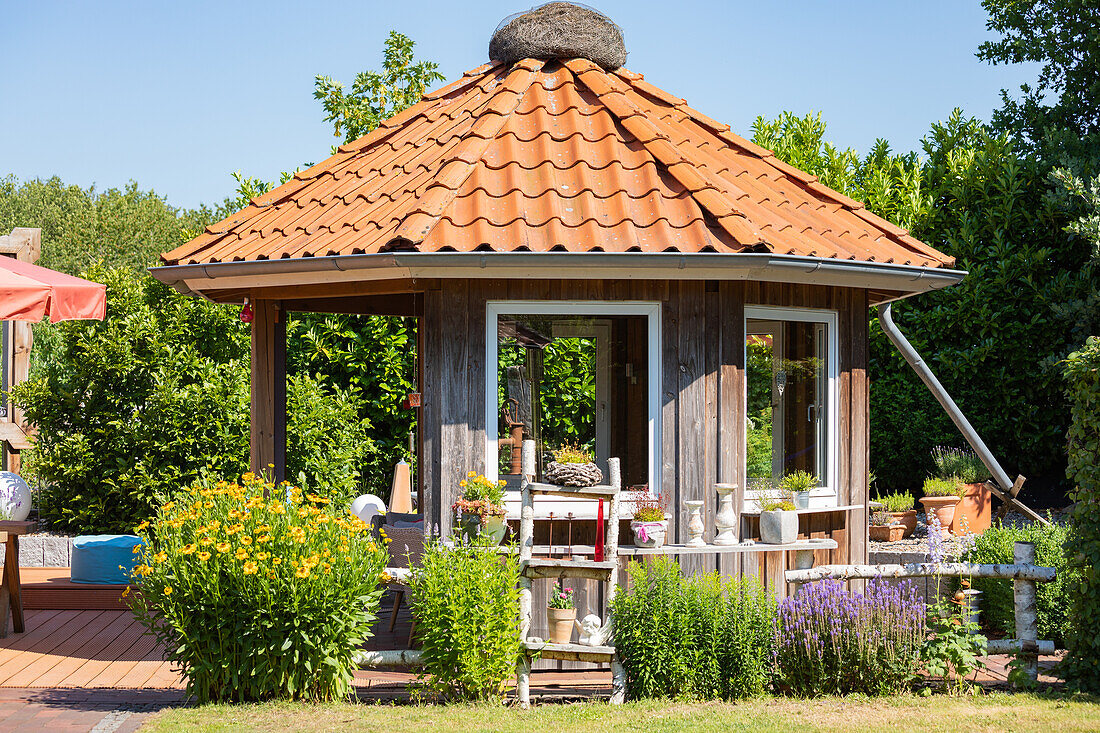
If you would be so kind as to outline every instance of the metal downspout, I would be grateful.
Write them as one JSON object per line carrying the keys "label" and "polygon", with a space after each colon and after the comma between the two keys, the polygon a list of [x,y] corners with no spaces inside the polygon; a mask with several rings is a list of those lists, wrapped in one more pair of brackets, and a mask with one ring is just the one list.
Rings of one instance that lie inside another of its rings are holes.
{"label": "metal downspout", "polygon": [[[986,467],[1006,495],[997,495],[1004,501],[1014,487],[1009,477],[972,425],[922,358],[892,320],[892,303],[878,309],[882,330],[929,389]],[[1015,505],[1039,521],[1046,523],[1044,518],[1017,502],[1013,501]]]}

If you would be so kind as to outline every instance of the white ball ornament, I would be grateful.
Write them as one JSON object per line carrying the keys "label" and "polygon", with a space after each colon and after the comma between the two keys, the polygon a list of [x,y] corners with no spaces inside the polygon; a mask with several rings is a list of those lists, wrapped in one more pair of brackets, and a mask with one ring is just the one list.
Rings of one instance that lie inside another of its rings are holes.
{"label": "white ball ornament", "polygon": [[379,497],[369,494],[365,494],[356,498],[352,503],[351,508],[351,512],[365,522],[369,523],[374,516],[385,513],[386,509],[385,504]]}
{"label": "white ball ornament", "polygon": [[18,475],[12,472],[0,471],[0,519],[19,521],[26,521],[31,509],[31,492],[25,481]]}

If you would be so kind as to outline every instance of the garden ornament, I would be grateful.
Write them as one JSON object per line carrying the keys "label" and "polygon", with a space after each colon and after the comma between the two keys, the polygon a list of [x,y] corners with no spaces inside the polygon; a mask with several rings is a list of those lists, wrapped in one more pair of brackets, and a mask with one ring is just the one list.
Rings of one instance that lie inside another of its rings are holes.
{"label": "garden ornament", "polygon": [[574,621],[579,633],[579,643],[583,645],[592,646],[600,646],[604,644],[606,640],[607,632],[602,623],[600,617],[594,614],[588,614],[580,621]]}

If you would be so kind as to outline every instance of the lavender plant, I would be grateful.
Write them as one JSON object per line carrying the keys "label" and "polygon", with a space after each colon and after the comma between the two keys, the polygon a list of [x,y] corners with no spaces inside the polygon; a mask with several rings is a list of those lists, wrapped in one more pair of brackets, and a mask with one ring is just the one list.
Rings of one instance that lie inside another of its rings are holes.
{"label": "lavender plant", "polygon": [[827,580],[802,587],[799,593],[784,600],[779,606],[775,645],[776,685],[780,690],[803,697],[857,693],[876,695],[896,693],[905,690],[915,675],[924,636],[925,607],[912,582],[906,580],[896,585],[872,580],[862,593],[848,591],[840,581]]}

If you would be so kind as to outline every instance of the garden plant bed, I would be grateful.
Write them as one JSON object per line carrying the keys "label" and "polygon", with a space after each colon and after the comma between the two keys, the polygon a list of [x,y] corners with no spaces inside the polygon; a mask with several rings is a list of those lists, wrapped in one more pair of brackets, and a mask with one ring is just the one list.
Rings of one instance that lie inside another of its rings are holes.
{"label": "garden plant bed", "polygon": [[143,728],[150,731],[271,731],[375,729],[396,733],[436,729],[525,732],[530,730],[583,731],[599,729],[662,731],[698,730],[703,731],[750,730],[760,731],[909,730],[940,731],[968,730],[1059,731],[1091,731],[1100,727],[1100,702],[1096,698],[998,693],[974,697],[908,696],[885,698],[756,699],[738,703],[681,703],[661,701],[638,701],[619,706],[595,703],[538,706],[531,710],[503,709],[498,705],[448,706],[274,703],[237,706],[221,705],[163,710]]}

